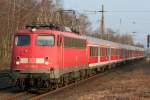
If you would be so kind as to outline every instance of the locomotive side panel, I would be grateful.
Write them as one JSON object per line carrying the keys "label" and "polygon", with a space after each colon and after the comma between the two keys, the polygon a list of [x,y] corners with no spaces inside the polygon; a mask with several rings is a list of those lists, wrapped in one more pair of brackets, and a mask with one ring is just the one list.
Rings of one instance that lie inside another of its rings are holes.
{"label": "locomotive side panel", "polygon": [[86,40],[84,39],[77,38],[64,36],[64,40],[63,55],[63,67],[66,72],[63,73],[75,71],[79,70],[83,68],[87,65],[86,58]]}

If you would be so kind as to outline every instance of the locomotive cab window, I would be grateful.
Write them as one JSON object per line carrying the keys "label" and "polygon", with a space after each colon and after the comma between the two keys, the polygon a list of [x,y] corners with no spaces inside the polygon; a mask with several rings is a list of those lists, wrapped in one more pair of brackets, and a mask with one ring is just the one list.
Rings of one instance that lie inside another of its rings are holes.
{"label": "locomotive cab window", "polygon": [[30,36],[28,35],[19,35],[15,37],[15,45],[18,46],[26,46],[30,44]]}
{"label": "locomotive cab window", "polygon": [[36,41],[37,45],[44,46],[53,46],[54,44],[54,36],[52,35],[40,35],[38,36]]}

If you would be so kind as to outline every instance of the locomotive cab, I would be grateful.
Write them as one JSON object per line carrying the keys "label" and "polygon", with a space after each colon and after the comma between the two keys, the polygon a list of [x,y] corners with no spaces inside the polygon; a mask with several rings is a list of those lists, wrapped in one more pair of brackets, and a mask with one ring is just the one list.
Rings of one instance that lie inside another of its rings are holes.
{"label": "locomotive cab", "polygon": [[[50,29],[46,29],[40,28],[38,29],[32,28],[28,29],[26,29],[18,31],[15,35],[14,40],[13,47],[12,60],[11,69],[13,73],[13,79],[15,79],[17,86],[24,87],[23,84],[28,84],[32,85],[28,82],[31,82],[32,79],[42,79],[40,78],[47,80],[50,76],[51,73],[54,73],[54,67],[57,67],[57,58],[56,60],[57,55],[56,34],[54,33],[58,33],[55,31]],[[35,80],[34,84],[32,83],[33,86],[36,82]]]}
{"label": "locomotive cab", "polygon": [[17,33],[19,34],[16,34],[14,43],[13,54],[13,69],[19,70],[26,69],[30,69],[31,72],[31,69],[38,69],[49,68],[49,66],[52,66],[52,61],[51,63],[50,59],[54,59],[55,55],[55,38],[54,34],[50,33],[51,34],[32,34],[34,33],[23,34]]}

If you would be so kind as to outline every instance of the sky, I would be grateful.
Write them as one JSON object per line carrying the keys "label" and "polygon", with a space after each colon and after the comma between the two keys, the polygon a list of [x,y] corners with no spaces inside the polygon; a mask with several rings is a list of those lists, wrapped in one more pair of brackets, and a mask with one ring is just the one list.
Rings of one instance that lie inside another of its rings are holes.
{"label": "sky", "polygon": [[104,4],[104,10],[109,12],[105,12],[105,28],[110,28],[114,30],[114,31],[118,31],[122,34],[128,34],[130,33],[133,37],[135,41],[135,42],[139,42],[146,46],[147,40],[147,34],[150,34],[150,8],[149,3],[150,5],[150,0],[63,0],[63,7],[66,9],[72,9],[78,11],[76,12],[82,13],[88,16],[89,19],[92,24],[92,29],[94,30],[98,28],[99,26],[99,22],[101,17],[101,13],[95,13],[85,12],[88,11],[97,11],[101,10],[101,5]]}

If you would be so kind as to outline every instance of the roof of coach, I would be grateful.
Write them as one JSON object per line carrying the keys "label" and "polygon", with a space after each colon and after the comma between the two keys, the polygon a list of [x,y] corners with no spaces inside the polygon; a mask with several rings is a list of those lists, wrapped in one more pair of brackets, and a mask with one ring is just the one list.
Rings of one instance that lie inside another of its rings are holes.
{"label": "roof of coach", "polygon": [[93,45],[91,44],[96,45],[104,45],[104,44],[112,48],[122,48],[130,50],[138,50],[143,51],[146,49],[142,48],[133,46],[125,44],[118,43],[106,40],[100,39],[93,37],[84,35],[83,37],[84,37],[89,41],[89,45]]}
{"label": "roof of coach", "polygon": [[96,45],[105,45],[110,46],[116,48],[116,47],[120,47],[118,43],[113,42],[106,40],[100,39],[93,37],[84,35],[83,37],[84,37],[89,41],[89,45],[93,45],[91,44]]}
{"label": "roof of coach", "polygon": [[72,32],[60,32],[59,34],[63,35],[64,36],[76,38],[82,39],[86,39],[87,38],[80,36],[82,35],[77,35],[76,33]]}
{"label": "roof of coach", "polygon": [[106,40],[100,39],[93,37],[85,35],[82,35],[82,36],[78,34],[75,33],[77,32],[72,32],[71,29],[70,29],[66,27],[59,26],[54,24],[49,23],[47,24],[30,24],[26,26],[26,29],[20,30],[16,33],[19,34],[35,34],[33,33],[38,34],[48,34],[46,33],[53,34],[59,34],[65,36],[76,38],[83,39],[87,39],[89,44],[90,45],[103,46],[105,46],[103,45],[108,46],[112,48],[122,48],[130,50],[139,50],[143,51],[146,49],[142,48],[133,46],[119,43],[114,42]]}

